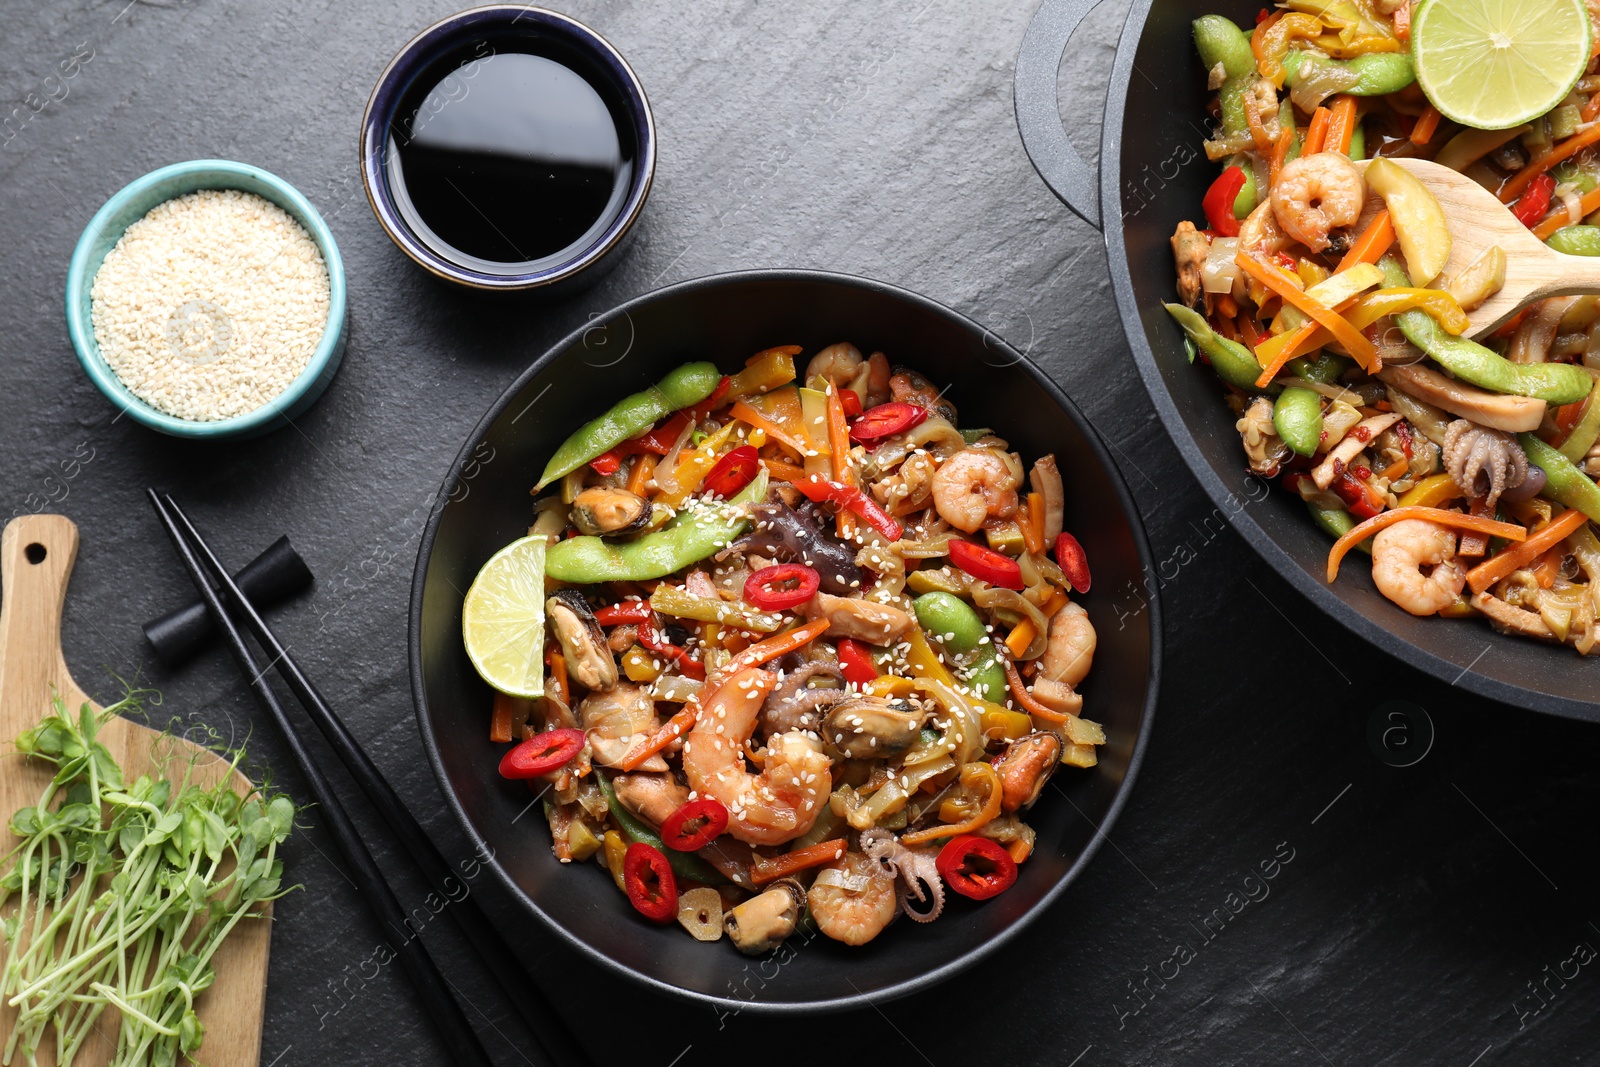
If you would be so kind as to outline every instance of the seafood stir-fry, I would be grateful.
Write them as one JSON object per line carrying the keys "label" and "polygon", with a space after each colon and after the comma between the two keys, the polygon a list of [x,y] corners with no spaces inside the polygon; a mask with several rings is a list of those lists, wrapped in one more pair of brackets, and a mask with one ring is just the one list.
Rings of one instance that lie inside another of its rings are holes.
{"label": "seafood stir-fry", "polygon": [[[1303,499],[1314,521],[1333,537],[1328,582],[1352,547],[1370,555],[1372,582],[1385,597],[1412,615],[1486,619],[1495,629],[1593,651],[1600,636],[1600,543],[1590,522],[1600,522],[1600,297],[1561,297],[1530,305],[1490,338],[1468,339],[1468,315],[1505,286],[1507,258],[1498,246],[1446,276],[1453,241],[1437,198],[1397,159],[1424,158],[1464,173],[1490,190],[1536,235],[1564,254],[1600,254],[1600,33],[1589,52],[1580,41],[1591,17],[1580,9],[1571,90],[1535,118],[1509,129],[1475,129],[1440,92],[1461,92],[1454,82],[1428,83],[1423,20],[1434,19],[1441,44],[1473,48],[1477,16],[1437,0],[1285,0],[1246,30],[1216,14],[1195,21],[1195,42],[1208,75],[1214,131],[1204,150],[1223,169],[1203,199],[1204,228],[1184,220],[1172,236],[1179,300],[1166,307],[1185,333],[1188,350],[1222,378],[1249,470]],[[1495,0],[1470,0],[1473,12],[1500,10]]]}
{"label": "seafood stir-fry", "polygon": [[[901,914],[923,923],[939,917],[948,891],[979,901],[1005,891],[1035,846],[1026,816],[1060,766],[1093,767],[1105,732],[1081,713],[1097,635],[1079,596],[1091,588],[1089,560],[1064,523],[1065,485],[1053,455],[1027,462],[993,429],[960,427],[954,402],[919,373],[838,343],[797,364],[798,346],[764,350],[729,377],[709,363],[687,364],[577,431],[554,455],[538,484],[530,533],[490,561],[467,597],[467,649],[497,694],[490,739],[505,744],[500,772],[541,792],[557,859],[599,862],[640,914],[753,954],[771,951],[804,922],[849,946],[868,943]],[[517,625],[480,626],[492,611]],[[498,572],[521,566],[517,582]]]}

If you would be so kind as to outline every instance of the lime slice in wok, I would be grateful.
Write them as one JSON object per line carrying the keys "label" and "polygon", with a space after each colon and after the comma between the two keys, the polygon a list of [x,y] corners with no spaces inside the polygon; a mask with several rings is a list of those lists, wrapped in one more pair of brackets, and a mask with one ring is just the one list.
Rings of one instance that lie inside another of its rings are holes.
{"label": "lime slice in wok", "polygon": [[544,674],[543,655],[546,594],[544,584],[547,537],[540,535],[517,540],[497,553],[483,566],[466,595],[463,610],[463,635],[467,653],[478,672],[493,688],[513,696],[529,698],[542,697]]}

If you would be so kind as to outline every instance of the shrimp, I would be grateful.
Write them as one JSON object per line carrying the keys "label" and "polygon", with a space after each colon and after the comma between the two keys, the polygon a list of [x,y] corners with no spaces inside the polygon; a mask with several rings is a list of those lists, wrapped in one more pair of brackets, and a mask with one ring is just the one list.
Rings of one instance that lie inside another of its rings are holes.
{"label": "shrimp", "polygon": [[748,668],[725,680],[710,697],[683,746],[682,767],[692,791],[719,801],[730,810],[729,834],[750,845],[777,845],[801,836],[811,828],[831,791],[830,761],[815,735],[794,730],[768,737],[761,774],[752,774],[741,755],[752,736],[766,695],[778,684],[775,675],[758,668]]}
{"label": "shrimp", "polygon": [[[619,764],[634,745],[650,736],[661,725],[647,688],[623,680],[610,690],[593,692],[580,703],[578,709],[583,728],[586,732],[595,762],[607,767]],[[641,765],[638,770],[664,773],[668,768],[665,761],[658,753]]]}
{"label": "shrimp", "polygon": [[1040,663],[1040,677],[1069,686],[1077,686],[1089,673],[1097,644],[1097,635],[1085,609],[1077,603],[1068,602],[1050,619],[1048,642]]}
{"label": "shrimp", "polygon": [[1284,251],[1294,243],[1279,226],[1270,199],[1262,201],[1241,225],[1238,241],[1238,248],[1266,254]]}
{"label": "shrimp", "polygon": [[1432,615],[1453,603],[1461,593],[1466,581],[1466,569],[1456,557],[1456,535],[1445,526],[1424,520],[1407,519],[1381,530],[1372,542],[1372,574],[1374,582],[1381,593],[1408,612],[1420,616]]}
{"label": "shrimp", "polygon": [[1359,219],[1366,196],[1365,180],[1353,163],[1341,153],[1329,151],[1299,158],[1284,165],[1271,191],[1271,203],[1277,220],[1287,234],[1317,253],[1329,248],[1331,230],[1355,224]]}
{"label": "shrimp", "polygon": [[932,495],[937,512],[950,526],[967,533],[976,532],[988,518],[1008,518],[1016,513],[1018,502],[1017,488],[1020,481],[1005,459],[991,449],[969,448],[957,453],[936,471],[932,480]]}
{"label": "shrimp", "polygon": [[866,385],[867,390],[866,403],[869,407],[879,405],[888,401],[891,395],[890,388],[891,370],[889,362],[882,352],[873,352],[868,361]]}
{"label": "shrimp", "polygon": [[854,345],[847,343],[837,343],[822,349],[809,361],[805,371],[805,379],[808,383],[812,378],[820,376],[835,386],[842,387],[850,385],[863,368],[865,362],[860,352]]}
{"label": "shrimp", "polygon": [[828,936],[851,946],[858,946],[873,940],[889,923],[897,912],[896,879],[877,862],[857,852],[847,852],[844,856],[821,868],[807,895],[808,909],[821,931]]}

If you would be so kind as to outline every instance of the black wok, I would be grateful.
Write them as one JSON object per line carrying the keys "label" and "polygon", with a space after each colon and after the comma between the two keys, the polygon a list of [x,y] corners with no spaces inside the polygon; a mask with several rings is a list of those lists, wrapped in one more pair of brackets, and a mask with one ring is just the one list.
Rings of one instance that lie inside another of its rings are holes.
{"label": "black wok", "polygon": [[[1015,349],[971,321],[921,296],[877,282],[814,272],[760,270],[688,282],[636,299],[569,336],[534,363],[495,403],[466,443],[444,484],[421,543],[412,592],[410,642],[412,678],[423,742],[450,805],[474,844],[492,850],[495,870],[529,913],[586,956],[641,982],[722,1008],[791,1012],[858,1005],[899,995],[944,979],[998,947],[1059,895],[1088,861],[1128,794],[1151,722],[1159,670],[1159,617],[1153,596],[1142,609],[1109,595],[1151,574],[1144,533],[1126,488],[1096,434],[1069,399]],[[676,926],[654,927],[633,912],[604,871],[594,863],[561,866],[551,855],[549,834],[537,807],[519,819],[532,797],[526,785],[497,776],[498,749],[486,740],[491,695],[464,654],[460,629],[463,594],[488,556],[526,531],[531,515],[528,491],[549,455],[571,431],[627,393],[643,388],[683,361],[709,358],[730,371],[756,350],[782,343],[802,344],[808,352],[843,338],[918,368],[949,390],[965,426],[991,425],[1027,457],[1054,451],[1068,480],[1067,525],[1080,538],[1093,565],[1094,590],[1083,599],[1100,637],[1094,670],[1085,686],[1086,714],[1104,723],[1109,739],[1096,769],[1064,772],[1030,815],[1039,843],[1012,890],[978,907],[959,900],[930,926],[900,921],[863,949],[796,934],[777,955],[758,961],[740,956],[728,943],[698,944]]]}
{"label": "black wok", "polygon": [[1580,658],[1571,649],[1500,635],[1481,622],[1412,617],[1380,595],[1365,568],[1347,564],[1332,587],[1324,579],[1329,539],[1311,523],[1298,497],[1278,491],[1240,510],[1235,492],[1245,461],[1215,375],[1187,363],[1181,335],[1160,304],[1174,297],[1174,270],[1169,238],[1179,220],[1197,218],[1202,196],[1217,172],[1199,147],[1209,125],[1204,107],[1206,75],[1192,45],[1191,22],[1203,14],[1220,13],[1250,27],[1261,4],[1239,0],[1135,0],[1124,25],[1108,88],[1098,175],[1082,160],[1065,135],[1057,99],[1057,72],[1070,35],[1095,5],[1094,0],[1046,0],[1027,31],[1017,62],[1014,101],[1023,144],[1043,179],[1070,209],[1104,233],[1115,296],[1138,370],[1163,423],[1194,475],[1252,548],[1308,600],[1299,610],[1321,610],[1370,643],[1440,679],[1506,703],[1572,718],[1600,722],[1600,657]]}

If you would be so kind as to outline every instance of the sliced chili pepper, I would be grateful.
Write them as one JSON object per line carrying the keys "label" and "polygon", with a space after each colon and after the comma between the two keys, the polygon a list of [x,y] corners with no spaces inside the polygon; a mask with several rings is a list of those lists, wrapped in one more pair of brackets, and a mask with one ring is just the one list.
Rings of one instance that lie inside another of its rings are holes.
{"label": "sliced chili pepper", "polygon": [[852,639],[842,638],[837,641],[837,654],[841,672],[847,681],[857,685],[867,685],[878,677],[879,673],[869,654],[865,645]]}
{"label": "sliced chili pepper", "polygon": [[585,733],[579,729],[563,728],[540,733],[520,743],[505,753],[499,765],[499,773],[507,779],[525,779],[547,774],[563,767],[579,754],[585,742]]}
{"label": "sliced chili pepper", "polygon": [[1512,210],[1516,218],[1529,228],[1533,227],[1547,214],[1557,184],[1553,176],[1547,173],[1543,173],[1534,179],[1518,200]]}
{"label": "sliced chili pepper", "polygon": [[1064,532],[1057,537],[1055,549],[1057,563],[1072,585],[1074,589],[1080,592],[1088,592],[1091,586],[1091,574],[1085,551],[1075,537],[1069,533]]}
{"label": "sliced chili pepper", "polygon": [[1240,233],[1241,225],[1234,213],[1234,204],[1248,177],[1241,167],[1230,166],[1223,171],[1210,187],[1204,197],[1202,205],[1211,229],[1226,237],[1235,237]]}
{"label": "sliced chili pepper", "polygon": [[989,899],[1011,887],[1017,879],[1017,865],[1010,855],[996,841],[973,835],[963,835],[953,839],[942,848],[935,862],[939,874],[953,891],[974,900]]}
{"label": "sliced chili pepper", "polygon": [[744,600],[765,611],[778,611],[795,607],[812,598],[820,587],[820,575],[814,568],[798,563],[784,563],[760,569],[749,576],[743,590]]}
{"label": "sliced chili pepper", "polygon": [[688,409],[689,416],[699,421],[705,418],[720,405],[730,391],[732,380],[730,376],[724,375],[710,395],[704,400]]}
{"label": "sliced chili pepper", "polygon": [[702,485],[703,490],[723,499],[730,499],[749,484],[760,470],[760,458],[754,446],[744,445],[733,449],[720,458],[707,474]]}
{"label": "sliced chili pepper", "polygon": [[623,859],[623,872],[624,886],[630,902],[641,914],[658,923],[668,922],[676,917],[678,892],[674,876],[668,860],[662,852],[647,843],[636,841],[629,845]]}
{"label": "sliced chili pepper", "polygon": [[953,539],[949,543],[948,553],[952,563],[963,571],[998,588],[1020,590],[1025,587],[1019,562],[995,550],[965,540]]}
{"label": "sliced chili pepper", "polygon": [[848,509],[863,518],[888,540],[898,541],[904,532],[903,525],[888,514],[877,502],[854,487],[822,479],[814,475],[809,478],[790,483],[809,499],[819,502],[829,502]]}
{"label": "sliced chili pepper", "polygon": [[710,796],[689,801],[681,806],[664,821],[661,827],[661,837],[668,848],[683,852],[694,852],[708,845],[726,829],[729,821],[729,812],[723,804]]}
{"label": "sliced chili pepper", "polygon": [[849,438],[863,443],[881,439],[913,428],[925,420],[928,414],[927,409],[912,404],[900,402],[889,402],[865,411],[849,430]]}
{"label": "sliced chili pepper", "polygon": [[626,601],[600,608],[595,611],[596,621],[603,626],[644,623],[653,621],[654,613],[649,601],[643,599]]}
{"label": "sliced chili pepper", "polygon": [[1345,505],[1350,514],[1360,520],[1371,518],[1380,513],[1383,509],[1381,498],[1377,498],[1375,491],[1354,478],[1349,470],[1342,470],[1331,487]]}
{"label": "sliced chili pepper", "polygon": [[841,391],[840,399],[846,418],[852,418],[862,415],[863,411],[862,401],[852,388]]}
{"label": "sliced chili pepper", "polygon": [[651,620],[641,622],[638,626],[637,637],[639,644],[647,650],[661,656],[677,666],[682,675],[692,679],[702,680],[706,677],[704,663],[690,657],[686,650],[667,641],[656,633],[653,615]]}
{"label": "sliced chili pepper", "polygon": [[600,455],[590,462],[591,467],[598,475],[607,476],[613,474],[621,467],[625,454],[615,448]]}

